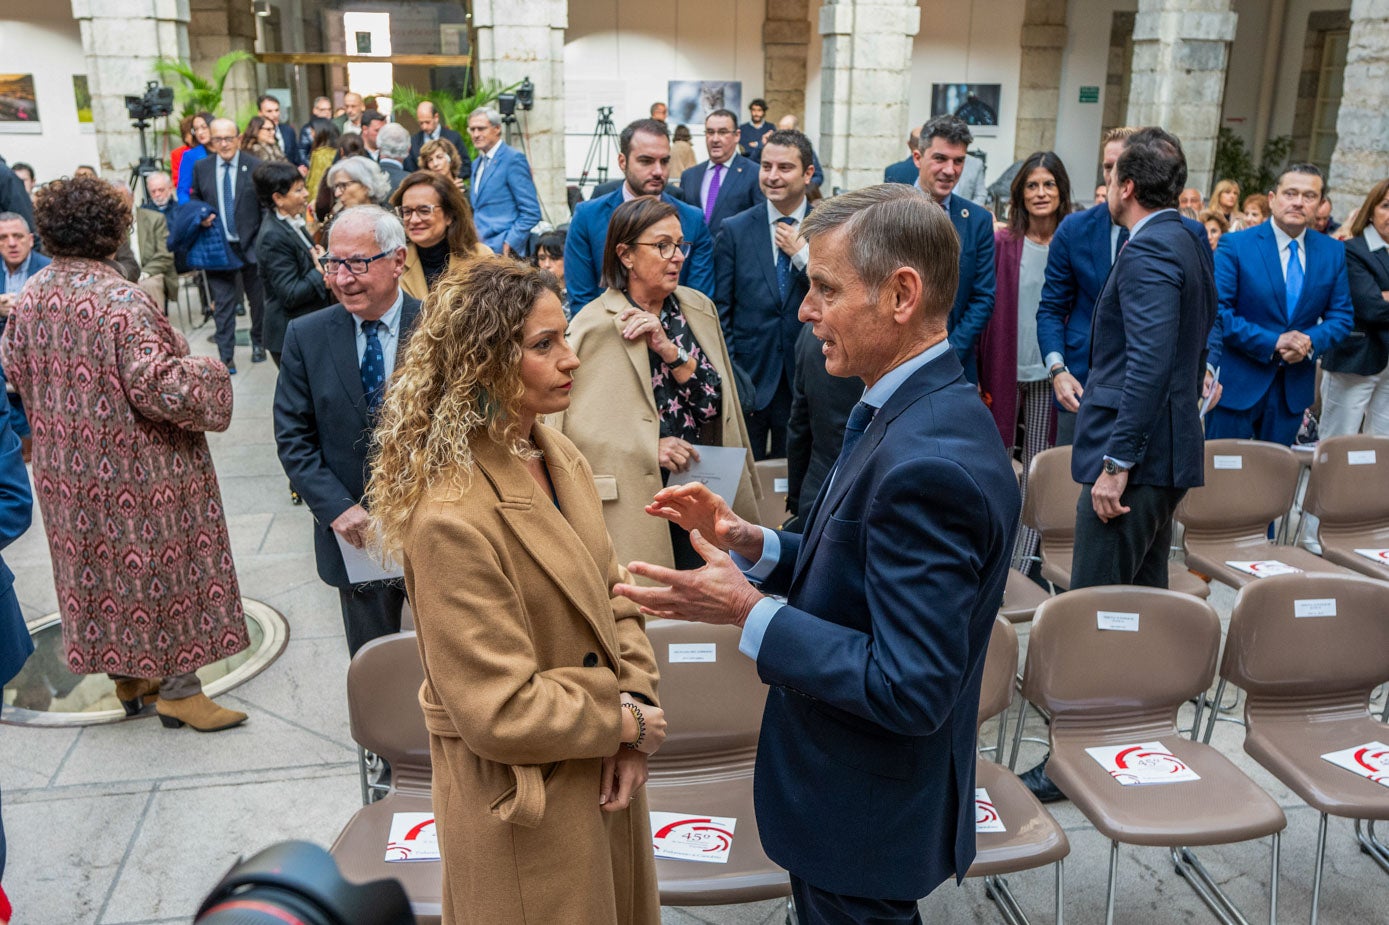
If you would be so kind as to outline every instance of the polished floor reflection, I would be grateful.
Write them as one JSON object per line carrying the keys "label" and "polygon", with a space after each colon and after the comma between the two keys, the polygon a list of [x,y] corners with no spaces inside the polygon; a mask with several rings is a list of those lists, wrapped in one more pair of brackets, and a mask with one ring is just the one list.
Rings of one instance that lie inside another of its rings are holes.
{"label": "polished floor reflection", "polygon": [[[24,725],[51,726],[84,725],[122,721],[126,716],[115,695],[114,684],[104,675],[75,675],[66,666],[60,617],[55,613],[30,625],[35,651],[19,674],[4,688],[0,722]],[[288,641],[288,625],[281,614],[259,601],[243,598],[250,645],[238,654],[199,669],[198,674],[209,696],[214,696],[238,686],[261,672],[279,656]],[[143,715],[154,715],[149,707]]]}

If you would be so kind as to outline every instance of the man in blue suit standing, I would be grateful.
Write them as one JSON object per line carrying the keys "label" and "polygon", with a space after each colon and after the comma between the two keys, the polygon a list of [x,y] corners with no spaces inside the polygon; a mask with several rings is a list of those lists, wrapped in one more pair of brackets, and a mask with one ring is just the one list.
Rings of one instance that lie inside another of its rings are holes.
{"label": "man in blue suit standing", "polygon": [[751,448],[756,459],[785,457],[796,341],[802,326],[796,315],[809,286],[805,271],[810,249],[798,230],[809,209],[805,191],[813,173],[812,145],[800,131],[777,132],[768,137],[761,156],[759,181],[766,200],[726,220],[715,242],[715,300],[731,360],[750,375],[754,385],[756,410],[745,415]]}
{"label": "man in blue suit standing", "polygon": [[640,119],[626,126],[619,135],[618,167],[625,179],[617,190],[580,204],[573,214],[565,244],[565,282],[571,305],[576,312],[603,293],[600,281],[604,247],[609,221],[617,206],[637,196],[654,195],[677,208],[685,241],[692,245],[681,272],[680,284],[693,288],[712,298],[715,292],[713,264],[713,242],[700,209],[664,192],[669,169],[670,143],[665,123],[652,119]]}
{"label": "man in blue suit standing", "polygon": [[709,159],[683,171],[680,182],[680,195],[685,201],[703,212],[711,237],[716,238],[724,221],[762,201],[763,196],[759,188],[758,162],[738,154],[739,130],[734,113],[724,108],[710,112],[705,121],[705,138]]}
{"label": "man in blue suit standing", "polygon": [[908,143],[908,156],[903,160],[890,165],[884,170],[884,182],[891,182],[912,185],[916,184],[919,177],[919,170],[914,156],[917,146],[920,128],[915,125],[910,131]]}
{"label": "man in blue suit standing", "polygon": [[[741,626],[741,647],[769,686],[755,770],[755,808],[766,855],[788,870],[801,923],[920,923],[917,901],[950,877],[963,878],[975,856],[974,779],[978,703],[986,646],[1002,595],[1019,508],[1019,490],[992,421],[946,339],[947,314],[955,293],[959,242],[950,222],[928,199],[899,184],[884,184],[832,198],[816,207],[801,226],[810,243],[810,289],[800,316],[813,325],[832,375],[861,377],[868,388],[849,418],[839,459],[808,516],[804,535],[766,530],[740,519],[701,483],[662,489],[647,510],[685,527],[707,564],[691,572],[633,563],[630,570],[662,587],[616,586],[650,615]],[[786,594],[786,604],[758,592],[747,578],[762,579],[762,590]]]}
{"label": "man in blue suit standing", "polygon": [[[32,490],[22,455],[20,438],[12,430],[6,405],[0,402],[0,548],[8,546],[25,533],[31,524],[32,508]],[[14,576],[6,564],[0,559],[0,685],[7,684],[21,669],[34,648],[13,584]],[[0,879],[2,879],[6,860],[6,843],[2,821],[0,821]],[[4,378],[0,375],[0,393],[4,390]]]}
{"label": "man in blue suit standing", "polygon": [[922,127],[913,156],[919,171],[916,185],[947,212],[960,240],[958,285],[950,312],[948,326],[950,339],[970,382],[977,382],[976,350],[978,339],[993,313],[995,292],[995,266],[992,216],[984,207],[952,193],[964,171],[968,146],[974,139],[967,125],[957,117],[946,115],[933,118]]}
{"label": "man in blue suit standing", "polygon": [[530,231],[542,218],[536,189],[526,156],[502,141],[502,122],[500,113],[490,108],[480,108],[469,114],[467,126],[473,144],[480,154],[472,161],[470,193],[473,216],[480,240],[496,253],[508,256],[527,256]]}
{"label": "man in blue suit standing", "polygon": [[1222,238],[1215,256],[1215,272],[1220,304],[1219,324],[1211,338],[1211,367],[1220,367],[1223,392],[1220,405],[1209,412],[1207,438],[1253,438],[1289,446],[1294,443],[1304,410],[1314,401],[1315,357],[1346,338],[1354,323],[1343,245],[1309,227],[1324,194],[1323,176],[1314,164],[1293,164],[1282,172],[1269,198],[1272,220]]}

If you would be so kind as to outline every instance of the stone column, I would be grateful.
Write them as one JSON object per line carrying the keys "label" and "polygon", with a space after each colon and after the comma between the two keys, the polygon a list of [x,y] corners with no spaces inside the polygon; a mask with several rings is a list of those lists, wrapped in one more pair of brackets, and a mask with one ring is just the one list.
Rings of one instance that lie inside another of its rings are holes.
{"label": "stone column", "polygon": [[825,0],[820,12],[820,32],[823,37],[820,156],[827,173],[825,191],[827,195],[837,186],[849,191],[882,182],[884,166],[901,159],[902,139],[908,135],[910,74],[913,39],[920,27],[920,12],[915,0]]}
{"label": "stone column", "polygon": [[[218,58],[233,50],[255,51],[257,27],[251,4],[242,0],[181,0],[189,9],[188,31],[190,48],[187,59],[198,73],[210,76]],[[223,89],[222,108],[218,115],[233,119],[243,128],[247,120],[241,116],[254,108],[258,94],[254,62],[236,65],[229,73]]]}
{"label": "stone column", "polygon": [[1232,0],[1139,0],[1134,30],[1132,68],[1126,124],[1137,126],[1158,125],[1180,137],[1188,164],[1188,186],[1209,190],[1216,143],[1220,124],[1229,46],[1235,35],[1237,16],[1232,10]]}
{"label": "stone column", "polygon": [[1067,37],[1066,22],[1066,0],[1027,0],[1022,31],[1020,84],[1015,136],[1015,161],[1023,159],[1033,152],[1053,149],[1059,110],[1060,82],[1063,55]]}
{"label": "stone column", "polygon": [[1353,0],[1351,7],[1351,26],[1341,101],[1337,119],[1337,143],[1331,162],[1329,184],[1340,217],[1344,217],[1359,206],[1372,187],[1389,173],[1389,87],[1385,80],[1389,69],[1389,4],[1381,0]]}
{"label": "stone column", "polygon": [[[564,39],[568,16],[568,0],[473,0],[473,24],[476,29],[475,70],[478,80],[495,79],[508,86],[529,77],[535,88],[534,109],[517,115],[526,134],[525,152],[530,162],[545,220],[558,224],[568,219],[566,188],[564,137]],[[521,147],[521,137],[513,138],[515,146]]]}
{"label": "stone column", "polygon": [[[124,102],[125,95],[143,95],[147,81],[157,78],[152,65],[159,57],[186,58],[188,54],[187,24],[189,17],[188,0],[71,0],[73,17],[79,24],[86,61],[97,147],[102,175],[124,177],[138,161],[140,152],[139,133],[133,129]],[[151,154],[156,154],[157,142],[153,130],[147,132]]]}
{"label": "stone column", "polygon": [[804,124],[806,74],[810,32],[808,0],[767,0],[763,35],[764,55],[764,97],[769,105],[768,119],[774,123],[782,114],[794,114]]}

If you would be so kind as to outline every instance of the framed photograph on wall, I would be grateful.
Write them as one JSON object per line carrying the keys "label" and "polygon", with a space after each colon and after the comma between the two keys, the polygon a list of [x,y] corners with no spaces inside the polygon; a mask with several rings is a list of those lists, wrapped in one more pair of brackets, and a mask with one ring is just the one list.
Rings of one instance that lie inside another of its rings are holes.
{"label": "framed photograph on wall", "polygon": [[37,105],[33,74],[0,74],[0,133],[38,133],[42,132]]}
{"label": "framed photograph on wall", "polygon": [[672,126],[685,123],[698,133],[707,114],[719,109],[729,109],[741,118],[742,107],[741,81],[681,80],[668,82],[668,123]]}
{"label": "framed photograph on wall", "polygon": [[989,137],[998,135],[1001,92],[1001,84],[938,83],[932,85],[931,117],[949,114],[956,115],[968,124],[975,136]]}

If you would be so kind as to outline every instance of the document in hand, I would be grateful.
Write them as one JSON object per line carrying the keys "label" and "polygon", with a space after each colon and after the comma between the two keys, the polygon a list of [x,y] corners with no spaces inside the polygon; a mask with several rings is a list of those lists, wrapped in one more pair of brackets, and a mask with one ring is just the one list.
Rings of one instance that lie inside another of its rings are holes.
{"label": "document in hand", "polygon": [[1325,760],[1389,788],[1389,745],[1376,741],[1362,745],[1322,755]]}
{"label": "document in hand", "polygon": [[388,862],[440,860],[434,815],[430,813],[394,813],[384,859]]}
{"label": "document in hand", "polygon": [[994,804],[986,789],[980,787],[975,790],[976,822],[976,833],[1001,833],[1006,832],[1006,828],[1000,817]]}
{"label": "document in hand", "polygon": [[349,581],[355,584],[403,577],[403,568],[393,563],[384,568],[377,552],[371,548],[359,549],[353,546],[336,533],[333,534],[339,546]]}
{"label": "document in hand", "polygon": [[1087,748],[1086,752],[1112,776],[1123,785],[1161,784],[1200,780],[1199,776],[1159,742],[1148,742],[1138,744]]}
{"label": "document in hand", "polygon": [[700,459],[691,462],[690,468],[686,472],[673,475],[670,484],[700,481],[732,507],[734,503],[739,483],[746,463],[746,450],[741,447],[721,447],[694,445]]}
{"label": "document in hand", "polygon": [[710,863],[727,863],[733,840],[736,818],[651,811],[650,816],[654,854],[657,859],[689,860]]}
{"label": "document in hand", "polygon": [[1257,560],[1253,561],[1225,561],[1226,565],[1259,578],[1277,575],[1297,573],[1302,570],[1276,560]]}

